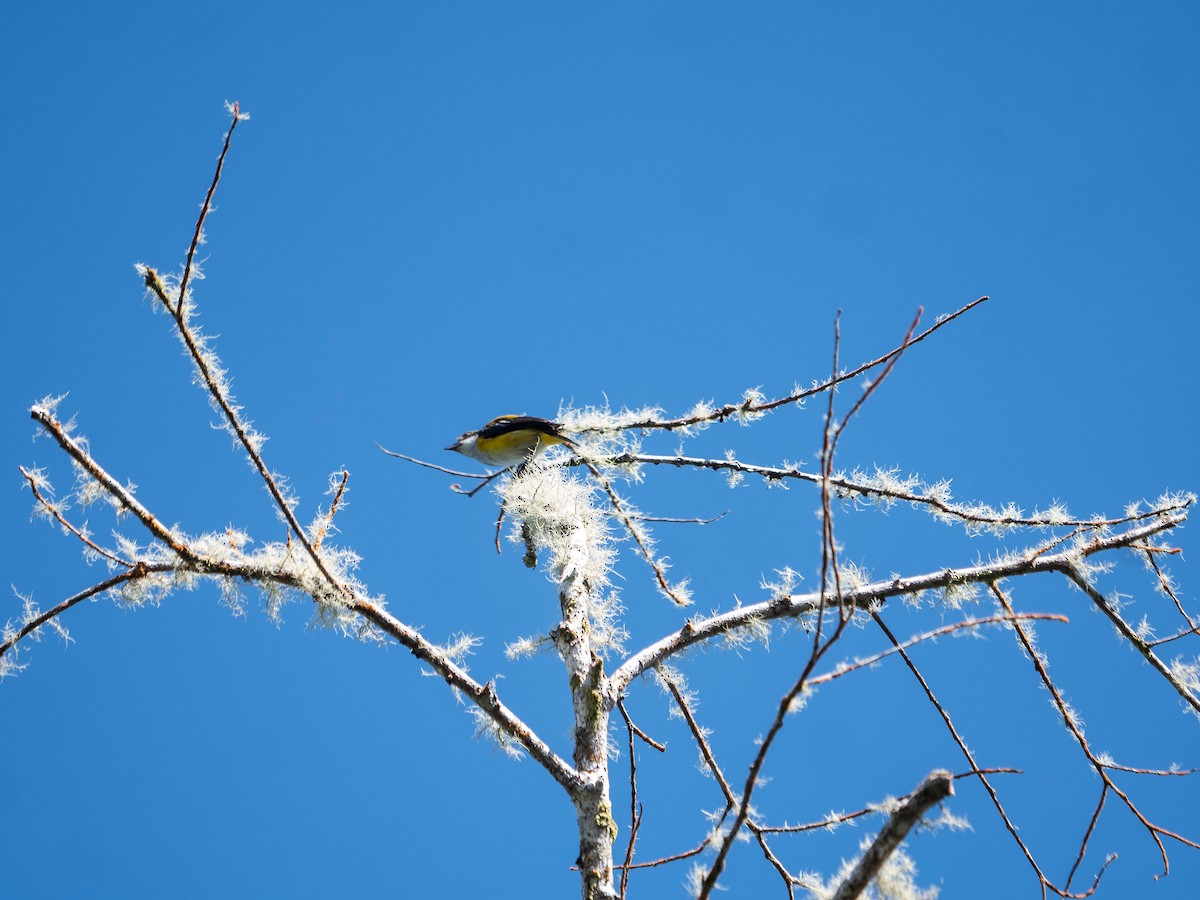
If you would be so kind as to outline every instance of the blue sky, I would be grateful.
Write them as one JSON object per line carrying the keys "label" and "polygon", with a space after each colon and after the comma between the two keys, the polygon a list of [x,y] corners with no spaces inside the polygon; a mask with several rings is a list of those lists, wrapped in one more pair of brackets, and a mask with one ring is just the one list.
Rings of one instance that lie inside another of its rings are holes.
{"label": "blue sky", "polygon": [[[193,533],[238,525],[262,541],[282,538],[265,492],[219,430],[164,319],[141,297],[134,262],[171,270],[182,261],[234,99],[253,117],[238,130],[210,224],[199,311],[250,418],[268,435],[267,462],[290,477],[310,517],[333,469],[353,473],[339,539],[362,553],[365,583],[435,640],[466,629],[487,639],[471,664],[562,753],[567,748],[567,693],[555,658],[507,663],[504,643],[554,625],[553,586],[490,546],[495,498],[452,495],[443,476],[381,456],[373,442],[452,465],[441,450],[460,432],[505,411],[553,416],[561,403],[685,408],[758,386],[773,396],[828,372],[833,315],[842,308],[843,360],[854,364],[893,347],[920,305],[929,321],[987,293],[993,300],[909,354],[847,433],[840,462],[953,479],[956,497],[1118,515],[1128,501],[1196,487],[1197,110],[1199,14],[1190,3],[637,4],[141,4],[10,5],[0,31],[6,185],[0,279],[9,314],[2,380],[5,577],[46,608],[103,576],[51,527],[32,523],[16,465],[43,465],[64,490],[72,475],[48,441],[30,442],[29,404],[60,392],[100,460],[161,518]],[[65,621],[76,643],[44,639],[0,690],[6,796],[0,815],[6,896],[462,896],[487,881],[493,896],[573,896],[574,813],[550,778],[471,739],[471,719],[403,650],[368,648],[311,627],[311,610],[294,604],[277,630],[256,608],[235,619],[208,587],[133,613],[105,601],[76,608]],[[984,763],[1026,770],[1001,782],[1013,814],[1054,878],[1067,871],[1099,790],[1009,636],[926,647],[918,659]],[[909,790],[933,767],[965,767],[902,667],[892,664],[824,691],[787,729],[758,804],[772,820],[806,821]],[[818,496],[800,485],[785,493],[672,471],[651,473],[635,499],[658,516],[732,515],[705,529],[662,525],[657,534],[704,611],[764,598],[759,579],[788,564],[811,580],[819,557]],[[1069,614],[1070,626],[1042,626],[1043,644],[1096,745],[1130,766],[1198,765],[1195,721],[1078,594],[1049,579],[1014,586],[1021,608]],[[739,778],[803,656],[797,634],[778,634],[769,651],[699,654],[685,662],[725,766]],[[648,858],[694,846],[718,792],[694,772],[695,750],[656,688],[644,683],[629,698],[637,722],[670,745],[662,760],[639,753],[648,813],[638,848]],[[1037,884],[976,787],[963,782],[952,805],[974,831],[920,836],[910,846],[924,884],[942,884],[946,897],[1032,896]],[[969,563],[995,549],[907,509],[839,515],[847,555],[880,576]],[[1145,831],[1110,803],[1083,871],[1118,851],[1101,896],[1192,897],[1200,873],[1200,852],[1171,845],[1172,876],[1153,882],[1158,857]],[[755,429],[714,428],[688,451],[815,466],[820,410],[779,413]],[[1121,781],[1163,826],[1200,838],[1200,781]],[[628,552],[619,566],[634,648],[681,624]],[[778,842],[791,866],[830,874],[870,828]],[[740,849],[728,874],[729,897],[780,889],[756,850]],[[1138,561],[1125,558],[1108,583],[1153,618],[1164,611]],[[635,876],[632,896],[683,896],[681,866]],[[1196,539],[1184,529],[1174,567],[1194,609]],[[905,637],[939,620],[895,611],[890,625]],[[625,812],[624,761],[615,767],[614,803]],[[0,621],[20,614],[15,594],[0,604]],[[849,653],[879,649],[867,631]]]}

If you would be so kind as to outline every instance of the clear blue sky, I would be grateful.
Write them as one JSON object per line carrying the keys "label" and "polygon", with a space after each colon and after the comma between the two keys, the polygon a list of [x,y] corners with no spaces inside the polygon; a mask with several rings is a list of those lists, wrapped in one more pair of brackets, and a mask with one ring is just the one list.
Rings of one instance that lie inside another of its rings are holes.
{"label": "clear blue sky", "polygon": [[[451,438],[503,411],[553,415],[561,401],[682,409],[758,386],[775,395],[828,372],[832,316],[843,308],[844,359],[852,364],[893,346],[920,304],[931,319],[986,293],[994,300],[910,354],[845,437],[842,465],[885,465],[953,481],[957,497],[1118,515],[1127,501],[1197,486],[1196,312],[1200,13],[1192,3],[359,4],[9,4],[0,23],[5,191],[0,281],[7,317],[2,385],[4,580],[46,608],[103,576],[68,539],[30,517],[16,465],[45,465],[63,490],[72,476],[49,442],[30,443],[29,404],[57,392],[102,461],[163,520],[195,532],[238,525],[264,541],[282,538],[266,495],[213,419],[164,320],[141,298],[134,262],[171,270],[181,262],[234,99],[253,116],[237,133],[209,229],[199,309],[250,417],[268,435],[267,462],[290,477],[309,517],[335,467],[353,472],[340,539],[363,554],[362,577],[398,614],[438,640],[465,629],[487,639],[471,664],[562,753],[568,745],[567,691],[555,658],[507,663],[503,644],[554,625],[553,586],[490,547],[495,498],[454,496],[442,476],[383,457],[372,442],[440,461]],[[13,897],[422,896],[573,897],[574,814],[558,787],[531,762],[514,763],[471,737],[470,718],[403,650],[368,648],[309,627],[312,610],[295,604],[278,630],[257,609],[234,619],[209,587],[133,613],[101,600],[69,614],[70,648],[49,637],[24,656],[30,668],[1,686],[0,894]],[[1026,769],[1000,782],[1011,810],[1052,876],[1062,880],[1099,790],[1008,636],[943,642],[918,656],[984,764]],[[894,664],[825,691],[788,727],[758,805],[771,820],[807,821],[911,789],[932,767],[965,768],[906,672]],[[725,487],[693,473],[657,472],[636,499],[659,516],[733,515],[704,531],[661,525],[658,534],[705,611],[763,598],[759,578],[786,564],[812,578],[819,545],[814,492]],[[1071,626],[1042,626],[1044,645],[1095,746],[1134,766],[1199,765],[1196,723],[1076,593],[1049,579],[1015,586],[1023,610],[1067,612]],[[806,645],[779,633],[769,652],[695,655],[686,663],[726,768],[739,780]],[[629,706],[642,727],[670,744],[665,760],[641,756],[647,815],[639,849],[645,858],[692,847],[719,795],[692,770],[696,752],[656,688],[636,685]],[[975,786],[963,783],[952,806],[975,830],[919,836],[911,846],[923,884],[943,884],[945,897],[1034,897],[1037,884]],[[846,554],[878,575],[969,563],[993,550],[907,509],[839,516]],[[1153,843],[1111,802],[1083,871],[1118,850],[1103,897],[1191,898],[1200,879],[1200,852],[1171,845],[1172,876],[1158,882]],[[695,451],[814,463],[821,416],[816,407],[771,418],[761,429],[710,431]],[[1200,781],[1121,781],[1160,824],[1200,838]],[[680,625],[635,559],[622,559],[623,590],[635,647]],[[830,873],[869,828],[777,842],[791,866]],[[756,849],[739,850],[727,878],[731,898],[780,890]],[[1135,559],[1105,584],[1134,597],[1138,614],[1164,610]],[[684,896],[678,867],[634,877],[634,897]],[[1196,541],[1186,530],[1173,568],[1194,605]],[[623,763],[617,764],[614,800],[627,826]],[[894,611],[890,624],[905,637],[925,625]],[[0,620],[20,615],[14,595],[0,601]],[[867,631],[853,652],[879,649]]]}

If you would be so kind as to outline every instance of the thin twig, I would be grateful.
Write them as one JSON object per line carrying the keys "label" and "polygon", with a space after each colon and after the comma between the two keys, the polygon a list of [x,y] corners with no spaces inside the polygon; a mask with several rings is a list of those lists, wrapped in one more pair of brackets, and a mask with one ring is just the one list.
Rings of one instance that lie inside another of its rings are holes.
{"label": "thin twig", "polygon": [[[831,565],[837,584],[837,599],[840,615],[845,620],[845,608],[841,603],[840,578],[837,562],[837,549],[833,534],[833,519],[831,501],[830,478],[832,474],[834,426],[833,422],[837,387],[831,379],[832,386],[828,393],[828,402],[823,424],[820,457],[820,496],[822,529],[819,604],[812,639],[814,655],[820,647],[829,577]],[[833,377],[837,377],[840,347],[840,322],[841,310],[839,309],[834,321],[833,357],[832,361]]]}
{"label": "thin twig", "polygon": [[892,353],[886,364],[882,373],[868,385],[856,402],[846,414],[836,429],[829,455],[831,464],[840,437],[852,419],[888,376],[905,351],[913,342],[912,336],[923,314],[923,307],[918,307],[916,315],[898,348]]}
{"label": "thin twig", "polygon": [[633,514],[626,510],[623,500],[597,466],[584,458],[583,463],[608,497],[615,516],[621,521],[626,531],[633,539],[639,553],[651,567],[660,592],[678,606],[682,607],[690,605],[689,601],[677,594],[668,581],[661,561],[656,559],[642,530],[634,525]]}
{"label": "thin twig", "polygon": [[696,856],[703,852],[709,845],[707,838],[695,848],[672,855],[645,862],[635,863],[630,866],[631,869],[652,868],[658,867],[691,858]]}
{"label": "thin twig", "polygon": [[348,482],[349,474],[348,470],[341,471],[341,477],[328,513],[323,517],[323,521],[314,538],[314,547],[319,550],[327,534],[328,529],[332,526],[333,520],[340,507]]}
{"label": "thin twig", "polygon": [[1191,618],[1184,609],[1181,602],[1172,587],[1169,578],[1159,565],[1154,554],[1165,552],[1173,553],[1178,552],[1178,548],[1158,548],[1150,546],[1140,546],[1136,549],[1141,550],[1148,565],[1157,577],[1159,589],[1171,599],[1180,615],[1188,625],[1188,629],[1172,637],[1155,641],[1155,644],[1173,640],[1185,634],[1196,634],[1200,629],[1198,623]]}
{"label": "thin twig", "polygon": [[387,455],[407,461],[420,466],[428,468],[458,477],[478,479],[487,481],[506,470],[481,474],[452,469],[414,457],[387,449],[377,442],[375,442],[378,449]]}
{"label": "thin twig", "polygon": [[617,704],[621,707],[622,713],[633,732],[640,740],[660,753],[665,753],[666,749],[666,744],[655,740],[648,735],[633,721],[624,708],[624,698],[619,698]]}
{"label": "thin twig", "polygon": [[94,542],[78,527],[69,522],[63,515],[57,504],[50,501],[41,493],[33,473],[20,466],[18,466],[36,500],[44,511],[58,521],[61,527],[73,535],[92,551],[97,554],[124,568],[132,568],[136,563],[125,559],[101,547]]}
{"label": "thin twig", "polygon": [[618,700],[617,707],[626,725],[628,733],[628,752],[630,763],[630,834],[621,871],[619,895],[622,900],[626,897],[629,875],[631,868],[637,836],[642,817],[637,798],[637,774],[636,757],[634,741],[635,727],[622,701]]}
{"label": "thin twig", "polygon": [[128,570],[104,580],[62,601],[54,607],[44,611],[26,623],[7,640],[0,644],[0,657],[17,645],[21,640],[82,601],[110,590],[123,584],[155,574],[172,571],[174,567],[167,565],[157,565],[151,566],[144,563],[138,563]]}
{"label": "thin twig", "polygon": [[[853,606],[848,608],[843,602],[836,544],[834,539],[829,484],[833,455],[833,417],[836,389],[835,385],[829,392],[820,459],[822,477],[821,484],[822,530],[820,579],[811,649],[799,677],[778,703],[774,718],[749,767],[740,798],[730,801],[734,814],[733,822],[726,829],[714,859],[704,876],[698,894],[698,900],[708,900],[723,872],[729,854],[742,826],[749,820],[751,798],[759,782],[759,776],[772,746],[796,700],[807,687],[807,681],[819,660],[840,638],[851,618]],[[823,632],[831,569],[838,612],[837,624],[832,634],[825,640]],[[840,346],[840,310],[835,317],[831,384],[836,384]],[[788,880],[789,894],[793,891]]]}
{"label": "thin twig", "polygon": [[718,515],[706,518],[696,517],[685,518],[652,516],[640,514],[631,514],[630,518],[638,521],[675,524],[689,524],[708,525],[720,520],[729,514],[730,510],[726,510]]}
{"label": "thin twig", "polygon": [[[186,300],[188,284],[193,271],[195,253],[203,239],[203,224],[212,207],[212,200],[220,180],[226,155],[230,149],[233,133],[240,119],[238,102],[234,102],[231,107],[232,121],[224,139],[224,143],[217,164],[213,179],[208,189],[197,220],[187,254],[179,290],[178,309],[172,312],[178,318],[182,318]],[[171,305],[166,304],[169,310]]]}
{"label": "thin twig", "polygon": [[[1106,802],[1109,789],[1108,781],[1103,781],[1099,800],[1083,836],[1077,856],[1069,872],[1064,887],[1069,890],[1078,869],[1082,863],[1086,855],[1089,843]],[[1101,871],[1115,858],[1116,854],[1110,854],[1106,859]]]}

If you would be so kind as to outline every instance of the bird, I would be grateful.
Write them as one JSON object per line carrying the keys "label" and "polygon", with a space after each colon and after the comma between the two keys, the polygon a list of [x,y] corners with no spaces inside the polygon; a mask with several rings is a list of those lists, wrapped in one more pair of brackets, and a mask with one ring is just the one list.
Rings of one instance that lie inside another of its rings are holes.
{"label": "bird", "polygon": [[511,467],[526,461],[542,450],[552,445],[561,444],[574,448],[576,443],[563,433],[563,426],[559,423],[539,417],[507,414],[493,419],[480,429],[464,433],[446,449],[457,452],[490,466]]}

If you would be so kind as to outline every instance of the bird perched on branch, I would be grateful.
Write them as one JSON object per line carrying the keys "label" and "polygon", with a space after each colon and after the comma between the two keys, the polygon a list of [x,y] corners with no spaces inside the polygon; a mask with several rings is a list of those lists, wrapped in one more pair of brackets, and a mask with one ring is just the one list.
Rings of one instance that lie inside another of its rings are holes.
{"label": "bird perched on branch", "polygon": [[564,434],[561,424],[545,419],[531,416],[503,415],[492,420],[478,430],[466,432],[446,449],[460,453],[490,466],[510,467],[526,461],[547,447],[558,444],[574,447],[574,442]]}

